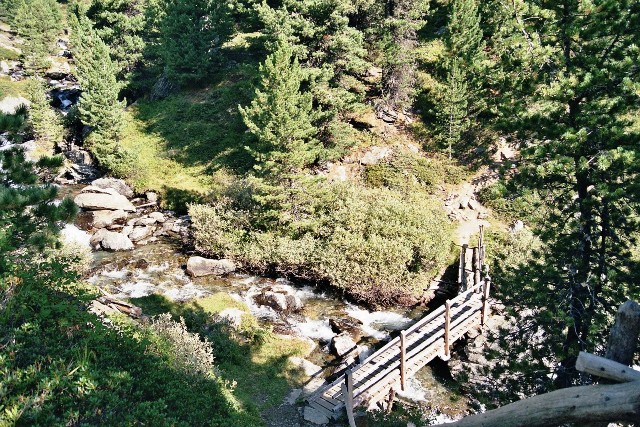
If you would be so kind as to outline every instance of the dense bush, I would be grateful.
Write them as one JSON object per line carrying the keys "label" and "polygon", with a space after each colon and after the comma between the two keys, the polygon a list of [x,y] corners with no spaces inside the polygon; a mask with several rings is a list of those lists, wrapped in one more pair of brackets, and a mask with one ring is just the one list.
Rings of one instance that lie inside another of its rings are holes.
{"label": "dense bush", "polygon": [[258,271],[272,271],[306,279],[329,282],[357,299],[374,304],[389,304],[395,302],[399,296],[418,295],[446,262],[450,253],[451,227],[437,203],[423,195],[404,195],[386,188],[368,189],[352,185],[298,181],[290,188],[266,188],[254,179],[239,182],[226,193],[217,198],[211,206],[193,205],[190,210],[194,223],[196,241],[200,249],[211,254],[233,258]]}

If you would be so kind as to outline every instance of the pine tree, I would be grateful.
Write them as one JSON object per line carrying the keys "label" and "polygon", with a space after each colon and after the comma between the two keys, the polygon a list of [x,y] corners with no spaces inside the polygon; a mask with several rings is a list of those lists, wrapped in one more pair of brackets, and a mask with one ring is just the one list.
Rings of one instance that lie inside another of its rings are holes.
{"label": "pine tree", "polygon": [[[25,160],[24,152],[18,148],[0,151],[0,283],[9,276],[18,256],[29,254],[36,256],[44,247],[56,244],[56,235],[63,223],[71,220],[77,212],[77,208],[70,198],[59,204],[51,203],[57,198],[57,187],[40,183],[35,171],[58,168],[62,165],[62,159],[43,157],[35,164]],[[20,124],[25,121],[26,110],[21,110],[11,117],[0,113],[0,132],[16,133],[20,131]]]}
{"label": "pine tree", "polygon": [[386,16],[384,27],[387,33],[384,49],[384,58],[382,84],[383,102],[379,107],[393,111],[406,109],[411,106],[415,92],[415,77],[417,66],[415,55],[415,50],[417,46],[417,30],[424,25],[427,12],[429,8],[429,2],[424,0],[389,0],[386,4]]}
{"label": "pine tree", "polygon": [[82,93],[78,105],[78,112],[81,122],[90,128],[90,132],[86,139],[91,151],[101,164],[111,169],[118,167],[123,155],[118,142],[123,128],[123,110],[125,103],[118,100],[120,85],[116,78],[118,70],[110,57],[110,51],[107,45],[97,36],[83,10],[78,5],[70,16],[72,31],[71,38],[74,56],[76,62],[78,79],[82,89]]}
{"label": "pine tree", "polygon": [[30,123],[33,129],[34,136],[39,146],[51,155],[56,145],[63,140],[64,129],[59,116],[51,107],[45,91],[44,85],[36,80],[31,80],[26,91],[31,102],[29,113]]}
{"label": "pine tree", "polygon": [[111,57],[118,70],[117,79],[128,85],[136,68],[140,66],[145,48],[144,34],[146,21],[145,10],[146,0],[93,0],[87,12],[87,16],[93,23],[97,35],[109,46]]}
{"label": "pine tree", "polygon": [[221,46],[230,36],[232,28],[227,2],[213,0],[167,0],[165,5],[164,16],[160,25],[161,39],[161,50],[169,79],[183,85],[198,82],[211,73],[222,61],[220,50]]}
{"label": "pine tree", "polygon": [[50,64],[49,56],[54,52],[56,37],[61,30],[61,15],[58,3],[54,0],[20,0],[15,13],[14,24],[18,34],[23,38],[22,53],[25,64],[28,70],[38,74],[44,72],[49,68]]}
{"label": "pine tree", "polygon": [[[527,143],[522,153],[523,163],[517,185],[535,192],[548,204],[543,224],[534,224],[545,245],[537,263],[532,261],[518,274],[522,280],[513,296],[505,288],[504,297],[520,315],[519,324],[528,325],[523,341],[540,343],[531,350],[530,363],[537,363],[538,371],[526,380],[528,384],[538,382],[548,387],[565,387],[581,380],[573,368],[579,350],[597,352],[606,341],[605,335],[616,308],[627,298],[640,298],[638,262],[630,254],[639,229],[640,197],[639,177],[640,135],[631,118],[638,112],[640,76],[637,59],[640,42],[640,5],[634,1],[605,1],[583,2],[568,0],[561,2],[545,2],[536,18],[527,21],[526,34],[539,34],[542,49],[549,53],[546,65],[530,75],[532,89],[527,98],[519,98],[523,110],[504,124],[506,129],[517,130]],[[550,364],[557,365],[554,378],[543,368]]]}
{"label": "pine tree", "polygon": [[439,122],[442,128],[441,131],[448,148],[449,158],[452,158],[453,150],[454,146],[460,141],[462,135],[469,128],[468,105],[468,89],[465,74],[461,69],[460,62],[456,59],[452,59],[447,79],[440,112]]}
{"label": "pine tree", "polygon": [[316,160],[319,152],[320,146],[316,138],[317,129],[314,125],[313,98],[309,92],[301,92],[301,85],[305,75],[290,45],[284,41],[279,41],[275,50],[260,67],[261,81],[250,106],[239,108],[244,121],[256,141],[248,148],[257,162],[256,168],[264,175],[278,180],[296,173]]}
{"label": "pine tree", "polygon": [[444,95],[439,101],[438,115],[441,126],[440,137],[447,145],[451,157],[453,147],[460,142],[468,128],[468,123],[480,113],[484,107],[482,86],[483,82],[482,76],[483,72],[484,48],[483,35],[480,26],[480,17],[476,0],[454,0],[446,38],[447,56],[445,67],[447,78],[445,85]]}

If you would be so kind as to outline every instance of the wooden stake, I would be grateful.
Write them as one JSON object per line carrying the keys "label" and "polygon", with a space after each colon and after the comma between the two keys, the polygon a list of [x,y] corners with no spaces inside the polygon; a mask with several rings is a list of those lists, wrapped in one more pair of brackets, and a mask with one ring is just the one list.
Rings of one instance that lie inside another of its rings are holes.
{"label": "wooden stake", "polygon": [[484,281],[483,292],[482,302],[481,323],[483,326],[488,318],[489,312],[489,307],[488,300],[490,288],[491,280],[489,276],[486,276]]}
{"label": "wooden stake", "polygon": [[479,228],[480,229],[479,234],[478,242],[479,254],[479,270],[482,270],[484,263],[485,259],[484,238],[484,225],[480,225]]}
{"label": "wooden stake", "polygon": [[450,356],[449,351],[449,345],[450,323],[450,302],[448,299],[445,303],[445,318],[444,341],[444,354],[447,358]]}
{"label": "wooden stake", "polygon": [[402,330],[400,333],[400,372],[401,390],[405,391],[406,359],[406,331]]}
{"label": "wooden stake", "polygon": [[351,369],[348,369],[345,374],[345,383],[343,386],[343,392],[345,399],[345,405],[350,427],[356,427],[354,416],[353,408],[353,384],[352,373]]}

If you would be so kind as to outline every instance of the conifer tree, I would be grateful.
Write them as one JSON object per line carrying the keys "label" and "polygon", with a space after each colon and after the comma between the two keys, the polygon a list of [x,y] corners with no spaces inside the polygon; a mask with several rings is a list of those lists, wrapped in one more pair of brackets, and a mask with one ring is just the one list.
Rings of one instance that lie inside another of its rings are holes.
{"label": "conifer tree", "polygon": [[64,129],[59,116],[51,107],[46,95],[45,89],[43,84],[35,80],[30,80],[27,90],[27,93],[31,102],[29,113],[30,123],[33,129],[34,136],[38,144],[51,155],[56,145],[63,140]]}
{"label": "conifer tree", "polygon": [[268,56],[260,67],[261,81],[250,106],[239,108],[245,123],[255,139],[255,143],[248,147],[257,162],[256,168],[264,175],[278,180],[296,173],[316,160],[319,152],[320,146],[316,138],[317,129],[314,125],[313,99],[311,93],[301,91],[301,83],[305,80],[305,75],[289,43],[282,40],[277,43],[276,50]]}
{"label": "conifer tree", "polygon": [[451,61],[451,63],[445,87],[439,121],[442,127],[441,131],[447,144],[449,158],[452,158],[453,148],[460,140],[463,133],[467,130],[469,125],[468,110],[468,88],[465,73],[461,70],[460,61],[456,58]]}
{"label": "conifer tree", "polygon": [[161,38],[160,42],[163,59],[169,79],[181,84],[195,83],[210,75],[215,68],[221,64],[221,57],[220,48],[230,35],[232,28],[227,2],[212,0],[166,0],[164,14],[160,26]]}
{"label": "conifer tree", "polygon": [[[516,292],[511,296],[510,289],[504,289],[504,296],[519,316],[518,324],[528,325],[522,338],[525,343],[539,343],[531,349],[528,363],[537,363],[526,384],[538,383],[548,387],[564,387],[581,381],[573,367],[579,350],[596,351],[606,342],[605,335],[616,308],[627,298],[640,298],[638,266],[630,251],[639,228],[640,198],[639,178],[640,135],[631,118],[638,112],[640,76],[637,60],[640,43],[640,5],[634,1],[606,1],[580,2],[579,1],[545,2],[535,19],[527,20],[526,34],[539,34],[542,49],[550,53],[546,65],[537,72],[530,75],[532,89],[527,98],[520,98],[521,112],[504,123],[505,129],[516,130],[526,142],[518,182],[519,187],[534,191],[550,205],[543,224],[538,224],[537,231],[546,246],[537,263],[531,262],[517,275],[525,282],[515,285]],[[554,377],[544,368],[555,363]],[[514,381],[514,392],[526,382]]]}
{"label": "conifer tree", "polygon": [[[54,169],[62,165],[62,159],[43,157],[35,164],[25,160],[24,152],[18,148],[0,151],[0,285],[10,272],[16,258],[27,253],[35,256],[43,248],[56,243],[55,237],[62,224],[72,219],[78,210],[70,198],[59,204],[51,203],[57,198],[57,187],[40,183],[35,170]],[[26,110],[21,110],[11,117],[0,113],[0,132],[16,133],[20,131],[20,123],[25,121]]]}
{"label": "conifer tree", "polygon": [[117,167],[122,154],[118,141],[122,131],[124,102],[118,100],[120,85],[116,78],[118,70],[110,57],[110,51],[107,45],[98,37],[80,6],[76,6],[70,17],[72,29],[71,40],[77,68],[78,79],[82,89],[82,93],[78,105],[79,118],[83,124],[89,127],[90,132],[86,139],[91,151],[96,157],[100,163],[109,168]]}
{"label": "conifer tree", "polygon": [[476,0],[454,0],[448,28],[448,34],[445,40],[447,49],[447,58],[445,63],[446,79],[444,95],[439,101],[438,114],[441,128],[440,133],[441,139],[447,143],[450,157],[452,153],[452,147],[459,143],[468,128],[467,124],[482,110],[484,105],[481,87],[483,83],[482,78],[482,71],[484,55],[484,45],[479,13]]}
{"label": "conifer tree", "polygon": [[127,0],[93,0],[87,12],[87,16],[93,23],[97,35],[109,46],[111,57],[118,70],[117,79],[125,84],[129,84],[135,69],[140,65],[145,47],[144,33],[146,20],[145,11],[145,5],[146,1],[142,0],[131,1]]}
{"label": "conifer tree", "polygon": [[381,107],[392,111],[405,109],[411,106],[415,92],[415,77],[417,66],[415,58],[415,49],[417,45],[417,30],[424,25],[429,7],[429,2],[424,0],[391,0],[386,3],[386,16],[384,28],[387,33],[384,49],[384,58],[382,84],[383,100]]}
{"label": "conifer tree", "polygon": [[58,3],[54,0],[20,0],[16,9],[14,21],[17,32],[23,40],[22,53],[27,69],[35,73],[42,73],[48,69],[50,65],[49,55],[54,52],[56,37],[61,29],[61,15]]}

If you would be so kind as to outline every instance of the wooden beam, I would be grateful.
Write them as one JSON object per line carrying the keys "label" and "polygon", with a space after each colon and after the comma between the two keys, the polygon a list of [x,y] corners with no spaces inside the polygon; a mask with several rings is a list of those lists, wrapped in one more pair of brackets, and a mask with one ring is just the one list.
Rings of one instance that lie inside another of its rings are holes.
{"label": "wooden beam", "polygon": [[473,249],[473,262],[472,266],[473,270],[473,286],[479,285],[480,281],[480,266],[479,253],[480,249],[481,248],[477,247]]}
{"label": "wooden beam", "polygon": [[618,382],[640,381],[640,372],[626,365],[616,362],[612,360],[581,351],[576,362],[576,369],[579,371],[588,373],[595,376],[612,380]]}
{"label": "wooden beam", "polygon": [[405,385],[406,377],[405,379],[406,371],[406,333],[404,330],[400,332],[400,374],[401,390],[404,391],[405,389]]}
{"label": "wooden beam", "polygon": [[447,359],[450,355],[449,345],[450,323],[450,316],[451,312],[450,301],[446,299],[445,306],[445,314],[444,337],[444,355]]}
{"label": "wooden beam", "polygon": [[460,255],[459,266],[459,270],[458,281],[461,287],[461,290],[466,290],[466,251],[468,247],[468,244],[463,244],[461,248]]}
{"label": "wooden beam", "polygon": [[490,426],[511,427],[547,427],[558,426],[570,423],[581,425],[591,422],[605,421],[610,422],[632,422],[640,419],[640,381],[634,381],[623,384],[586,386],[567,388],[521,400],[487,412],[466,417],[456,422],[441,425],[449,427],[486,427]]}

